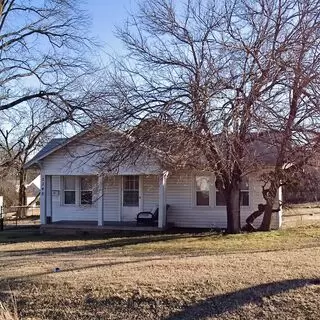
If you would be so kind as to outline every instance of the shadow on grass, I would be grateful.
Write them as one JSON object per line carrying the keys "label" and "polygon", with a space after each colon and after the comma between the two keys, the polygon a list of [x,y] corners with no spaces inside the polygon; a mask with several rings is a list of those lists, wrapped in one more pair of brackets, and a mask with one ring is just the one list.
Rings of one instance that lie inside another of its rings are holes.
{"label": "shadow on grass", "polygon": [[[8,233],[4,236],[0,233],[0,243],[10,244],[11,243],[36,242],[46,242],[87,240],[89,244],[68,246],[62,247],[53,247],[37,249],[15,250],[8,250],[3,252],[2,256],[6,255],[10,256],[25,255],[36,255],[60,253],[91,251],[102,249],[104,250],[121,248],[127,246],[132,246],[142,244],[162,242],[188,238],[190,237],[197,238],[201,238],[211,236],[216,236],[219,234],[206,231],[189,233],[191,230],[183,232],[179,229],[170,232],[162,233],[121,232],[107,234],[94,236],[90,235],[69,235],[65,236],[49,235],[41,235],[31,231],[27,233],[24,230],[24,235],[16,231],[12,234]],[[101,243],[90,243],[90,241],[94,241],[96,240],[106,240]]]}
{"label": "shadow on grass", "polygon": [[[173,309],[181,308],[181,303],[184,299],[184,296],[172,298],[164,297],[156,297],[145,296],[133,291],[131,297],[111,296],[107,297],[102,295],[98,298],[91,295],[91,291],[85,291],[76,293],[82,295],[84,303],[79,306],[79,301],[71,299],[64,305],[72,314],[78,312],[77,319],[87,319],[87,311],[98,310],[103,311],[107,318],[116,311],[118,316],[114,319],[123,319],[124,315],[129,319],[161,319],[165,320],[194,319],[204,320],[210,317],[218,317],[229,312],[241,312],[239,309],[248,304],[252,304],[258,307],[257,310],[263,310],[265,303],[264,299],[310,285],[320,285],[320,278],[314,278],[312,279],[293,279],[258,285],[233,292],[210,297],[203,301],[198,302],[194,304],[185,304],[182,310],[177,312],[172,312]],[[66,290],[55,284],[35,283],[30,279],[11,281],[0,282],[0,300],[8,300],[10,297],[10,290],[16,290],[21,293],[18,298],[18,305],[28,314],[34,316],[39,316],[39,310],[51,316],[46,318],[53,318],[68,319],[68,314],[59,314],[58,306],[65,297],[61,295],[60,290]],[[45,298],[34,301],[38,308],[34,308],[34,304],[30,305],[30,301],[35,298],[34,294],[29,297],[28,292],[32,290]],[[58,295],[52,297],[50,305],[42,303],[47,303],[47,296],[54,287]],[[299,306],[299,301],[294,301],[292,310],[288,310],[293,319],[295,317],[295,306]],[[40,290],[34,290],[38,285]],[[71,286],[68,290],[74,290]],[[278,301],[282,301],[281,297]]]}
{"label": "shadow on grass", "polygon": [[[84,252],[88,254],[93,253],[98,250],[115,250],[128,247],[133,250],[125,252],[126,256],[142,256],[149,255],[152,247],[152,253],[157,254],[175,255],[177,254],[187,256],[196,256],[208,254],[213,254],[212,250],[201,249],[197,246],[193,249],[183,247],[183,241],[181,247],[171,248],[169,242],[169,246],[162,247],[152,246],[149,251],[140,250],[139,245],[179,240],[184,239],[200,240],[205,238],[215,240],[232,237],[232,235],[226,235],[217,231],[207,231],[190,229],[186,230],[182,229],[174,229],[163,233],[124,231],[100,235],[85,234],[79,235],[42,235],[29,230],[22,233],[14,232],[11,239],[11,233],[7,233],[5,242],[1,236],[4,234],[0,233],[0,244],[6,244],[30,242],[31,243],[44,242],[58,242],[47,246],[49,247],[44,248],[33,246],[32,250],[26,244],[25,248],[16,250],[7,250],[0,252],[0,258],[21,256],[44,255],[60,254],[61,253],[80,254]],[[219,250],[214,250],[214,254],[254,253],[259,252],[272,252],[286,249],[283,247],[273,247],[269,248],[263,246],[246,250],[239,244],[237,250],[232,247],[224,247]],[[296,249],[302,249],[318,247],[317,243],[308,243],[293,247]],[[70,245],[64,246],[59,246],[59,241],[71,241]],[[265,232],[263,236],[268,237],[271,235]],[[82,244],[77,245],[76,241],[82,241]],[[240,239],[238,234],[234,240]],[[252,236],[244,234],[243,237]],[[95,244],[94,241],[100,241]]]}
{"label": "shadow on grass", "polygon": [[34,226],[24,226],[20,228],[5,229],[4,231],[0,232],[0,243],[14,243],[35,242],[58,241],[78,240],[89,239],[95,240],[100,239],[127,237],[154,236],[188,236],[192,235],[203,236],[222,234],[224,230],[218,229],[200,229],[178,228],[173,228],[162,232],[158,231],[154,232],[150,231],[123,231],[119,230],[115,231],[111,230],[105,233],[92,233],[81,230],[75,232],[75,234],[41,234],[38,226]]}
{"label": "shadow on grass", "polygon": [[309,285],[320,285],[320,278],[316,279],[300,279],[286,280],[278,282],[263,284],[257,286],[244,289],[230,293],[218,295],[192,305],[185,306],[183,310],[170,315],[164,320],[194,319],[205,319],[208,317],[218,316],[224,313],[234,311],[249,303],[259,305],[263,305],[263,299],[275,295],[291,290],[297,289]]}

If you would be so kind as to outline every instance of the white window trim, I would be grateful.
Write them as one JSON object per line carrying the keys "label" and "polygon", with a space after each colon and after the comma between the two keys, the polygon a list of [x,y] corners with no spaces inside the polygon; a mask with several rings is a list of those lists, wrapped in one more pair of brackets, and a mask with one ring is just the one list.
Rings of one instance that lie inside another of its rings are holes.
{"label": "white window trim", "polygon": [[[79,205],[83,207],[89,207],[93,206],[95,202],[94,195],[94,177],[89,175],[84,175],[86,176],[80,176],[78,177],[79,181]],[[90,191],[91,193],[91,198],[92,196],[91,202],[93,203],[89,204],[82,204],[81,201],[81,192],[88,192]],[[91,189],[85,190],[81,188],[81,178],[87,178],[90,177],[91,179]]]}
{"label": "white window trim", "polygon": [[[123,175],[121,181],[121,188],[122,198],[121,196],[122,207],[139,207],[140,205],[140,176],[138,175]],[[138,192],[139,201],[137,206],[125,206],[124,203],[124,192],[129,189],[124,189],[125,177],[132,176],[138,177],[138,182],[139,184],[138,189],[133,189]]]}
{"label": "white window trim", "polygon": [[[200,172],[196,174],[193,174],[192,178],[193,182],[192,191],[192,204],[194,208],[201,209],[213,208],[214,207],[213,196],[213,181],[214,183],[213,177],[211,174],[207,173],[202,173]],[[201,176],[208,177],[209,179],[209,205],[197,205],[197,192],[196,177],[200,177]]]}
{"label": "white window trim", "polygon": [[[73,207],[77,206],[77,180],[76,176],[71,176],[70,174],[70,176],[75,178],[75,190],[65,190],[65,177],[67,176],[61,176],[60,178],[61,189],[62,189],[60,193],[61,195],[61,206]],[[65,201],[65,191],[75,191],[75,203],[73,204],[66,204]]]}
{"label": "white window trim", "polygon": [[[74,176],[72,177],[75,177],[75,204],[65,204],[65,199],[64,178],[68,175],[62,175],[64,176],[60,176],[60,184],[61,188],[60,193],[61,195],[60,200],[60,204],[61,206],[72,207],[84,207],[82,208],[91,207],[96,207],[97,205],[97,201],[95,201],[95,193],[94,189],[97,182],[96,176],[92,175],[88,175]],[[91,177],[92,179],[92,204],[81,204],[81,183],[80,178],[83,177]]]}
{"label": "white window trim", "polygon": [[250,188],[251,184],[251,180],[248,176],[246,177],[248,181],[248,189],[240,189],[240,195],[242,191],[243,192],[248,192],[249,202],[249,204],[244,206],[243,204],[241,207],[242,208],[250,208],[251,206],[251,197]]}

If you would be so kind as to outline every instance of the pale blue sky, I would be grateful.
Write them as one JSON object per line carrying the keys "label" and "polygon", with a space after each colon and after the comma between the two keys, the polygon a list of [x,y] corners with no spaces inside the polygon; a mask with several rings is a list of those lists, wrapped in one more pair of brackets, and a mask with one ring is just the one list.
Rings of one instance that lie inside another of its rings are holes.
{"label": "pale blue sky", "polygon": [[86,0],[82,6],[87,12],[91,18],[92,27],[91,31],[93,36],[98,38],[99,41],[103,42],[104,46],[104,50],[109,53],[116,52],[122,49],[121,42],[114,36],[115,26],[122,26],[128,16],[128,12],[135,10],[138,0]]}

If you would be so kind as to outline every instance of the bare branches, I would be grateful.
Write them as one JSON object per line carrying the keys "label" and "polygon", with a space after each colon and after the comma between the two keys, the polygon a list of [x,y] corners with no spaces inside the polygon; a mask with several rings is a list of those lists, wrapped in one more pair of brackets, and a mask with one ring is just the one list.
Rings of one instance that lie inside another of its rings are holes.
{"label": "bare branches", "polygon": [[89,60],[90,49],[94,44],[89,35],[87,18],[79,8],[76,2],[72,0],[63,1],[51,0],[43,3],[35,1],[10,0],[2,2],[2,9],[0,17],[0,110],[5,110],[17,106],[25,104],[26,102],[45,99],[49,101],[63,96],[67,99],[75,98],[80,79],[84,80],[96,70]]}
{"label": "bare branches", "polygon": [[[211,1],[191,0],[181,3],[164,0],[141,1],[138,12],[129,19],[125,27],[118,30],[118,35],[128,49],[128,55],[115,61],[115,72],[110,72],[110,82],[105,96],[106,106],[103,113],[103,119],[110,127],[137,133],[139,127],[148,127],[146,134],[136,134],[133,141],[137,145],[151,145],[153,150],[160,150],[169,163],[174,159],[178,168],[180,164],[199,167],[215,173],[222,181],[222,186],[227,202],[228,220],[237,219],[239,209],[236,205],[241,177],[249,172],[255,171],[271,161],[273,168],[269,206],[274,199],[282,177],[284,164],[295,160],[296,149],[309,151],[314,149],[320,123],[319,94],[320,1],[284,0],[224,1],[220,4]],[[131,140],[123,149],[132,150],[121,154],[130,157],[133,151]],[[238,227],[235,223],[230,230],[236,231]],[[176,146],[168,149],[168,142]]]}

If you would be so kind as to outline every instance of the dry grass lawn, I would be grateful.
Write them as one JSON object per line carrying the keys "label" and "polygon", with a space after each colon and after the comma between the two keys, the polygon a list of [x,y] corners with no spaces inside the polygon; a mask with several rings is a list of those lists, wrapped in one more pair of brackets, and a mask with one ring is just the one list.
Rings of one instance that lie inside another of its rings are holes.
{"label": "dry grass lawn", "polygon": [[[0,300],[12,309],[11,296],[15,298],[20,319],[167,319],[320,319],[320,226],[271,232],[228,236],[211,233],[172,233],[153,235],[111,235],[98,238],[92,237],[74,237],[44,236],[32,231],[7,231],[0,233]],[[59,272],[54,272],[55,268],[60,268]]]}

